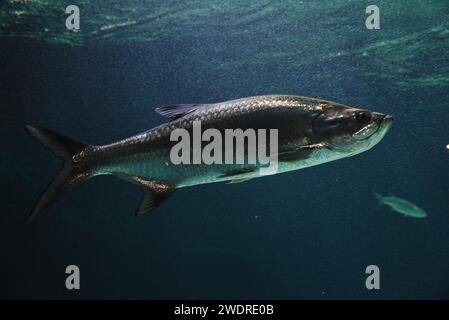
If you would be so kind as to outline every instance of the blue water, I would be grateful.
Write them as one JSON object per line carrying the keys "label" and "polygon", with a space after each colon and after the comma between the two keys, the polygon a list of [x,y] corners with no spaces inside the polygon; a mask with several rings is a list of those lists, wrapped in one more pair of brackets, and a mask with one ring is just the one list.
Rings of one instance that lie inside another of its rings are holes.
{"label": "blue water", "polygon": [[[192,10],[199,4],[191,0],[183,5],[167,4],[178,10],[171,16],[173,29],[151,30],[155,22],[148,22],[136,35],[152,34],[152,40],[130,39],[134,29],[111,35],[111,41],[91,39],[78,45],[51,43],[38,35],[31,37],[6,37],[3,31],[0,49],[1,146],[0,165],[1,210],[0,219],[0,296],[6,298],[181,298],[370,299],[449,298],[449,154],[445,148],[449,142],[448,5],[441,1],[398,1],[402,6],[379,1],[382,17],[380,30],[365,30],[365,6],[372,3],[336,1],[322,8],[315,2],[285,2],[300,13],[303,5],[309,8],[299,20],[270,2],[250,14],[244,7],[217,8],[213,11]],[[152,108],[166,104],[216,102],[247,96],[278,93],[318,97],[393,115],[395,119],[392,129],[376,147],[363,154],[311,168],[263,178],[239,184],[210,184],[179,190],[158,210],[144,217],[133,216],[141,195],[137,187],[114,177],[98,177],[70,191],[44,214],[31,224],[23,224],[35,202],[62,164],[22,129],[25,124],[47,127],[89,144],[104,144],[141,132],[165,121]],[[378,205],[372,191],[407,199],[429,212],[426,219],[406,218]],[[74,264],[81,270],[81,290],[70,291],[65,288],[65,266]],[[365,267],[374,264],[380,267],[380,290],[365,289]]]}

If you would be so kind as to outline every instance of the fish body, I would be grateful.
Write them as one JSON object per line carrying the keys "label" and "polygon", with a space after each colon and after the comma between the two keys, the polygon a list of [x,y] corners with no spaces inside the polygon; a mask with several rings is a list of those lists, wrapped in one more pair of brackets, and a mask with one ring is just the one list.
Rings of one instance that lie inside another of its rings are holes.
{"label": "fish body", "polygon": [[393,196],[382,196],[376,193],[375,194],[376,198],[378,199],[379,203],[383,204],[389,207],[394,211],[399,213],[406,217],[421,218],[426,218],[428,213],[414,204],[407,200],[403,199]]}
{"label": "fish body", "polygon": [[[263,176],[261,172],[262,165],[259,161],[254,164],[245,163],[217,164],[175,164],[171,161],[170,152],[177,142],[170,138],[175,129],[184,129],[188,132],[194,134],[194,123],[201,123],[201,130],[214,129],[223,134],[230,129],[277,130],[277,173],[300,169],[351,156],[369,150],[382,139],[391,126],[393,118],[383,114],[355,108],[329,101],[298,96],[280,95],[251,97],[211,104],[188,104],[160,107],[155,110],[167,118],[167,122],[140,134],[107,145],[97,146],[84,144],[64,136],[49,129],[27,126],[27,131],[66,162],[64,167],[35,206],[31,215],[31,219],[50,205],[66,190],[94,176],[112,174],[139,185],[142,189],[144,195],[137,212],[141,214],[157,207],[175,190],[184,187],[223,181],[239,182]],[[201,146],[208,144],[202,140]],[[271,142],[266,142],[269,149]]]}

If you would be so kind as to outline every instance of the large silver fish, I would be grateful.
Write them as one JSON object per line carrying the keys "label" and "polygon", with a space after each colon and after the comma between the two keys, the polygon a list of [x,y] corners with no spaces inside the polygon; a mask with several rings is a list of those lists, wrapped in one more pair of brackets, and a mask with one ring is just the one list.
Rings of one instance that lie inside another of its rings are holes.
{"label": "large silver fish", "polygon": [[392,124],[392,117],[387,115],[355,108],[329,101],[298,96],[277,95],[251,97],[211,104],[188,104],[160,107],[155,110],[167,118],[168,122],[142,133],[108,145],[97,146],[84,144],[47,129],[30,126],[26,126],[27,130],[57,156],[66,161],[63,168],[37,202],[28,220],[29,221],[49,206],[68,189],[96,175],[113,174],[139,185],[143,191],[143,197],[136,214],[143,214],[157,207],[177,189],[188,186],[230,180],[237,182],[260,177],[260,164],[173,164],[170,160],[170,150],[177,143],[170,140],[170,135],[173,130],[181,128],[192,130],[193,121],[201,121],[202,129],[214,128],[222,132],[226,129],[278,129],[278,173],[304,168],[347,157],[366,151],[378,143],[384,136]]}

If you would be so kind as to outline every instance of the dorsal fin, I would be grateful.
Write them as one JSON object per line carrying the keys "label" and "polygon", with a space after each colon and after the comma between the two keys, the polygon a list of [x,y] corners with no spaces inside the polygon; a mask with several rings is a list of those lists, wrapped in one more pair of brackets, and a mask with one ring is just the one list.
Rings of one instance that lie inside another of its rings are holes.
{"label": "dorsal fin", "polygon": [[179,104],[177,105],[171,105],[159,107],[155,109],[156,112],[172,121],[182,117],[187,114],[193,112],[203,105],[199,104]]}

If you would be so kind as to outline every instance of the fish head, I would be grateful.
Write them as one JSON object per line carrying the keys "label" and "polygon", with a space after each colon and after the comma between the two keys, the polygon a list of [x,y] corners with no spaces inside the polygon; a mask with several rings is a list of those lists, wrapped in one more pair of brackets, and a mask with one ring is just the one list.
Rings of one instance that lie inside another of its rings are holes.
{"label": "fish head", "polygon": [[379,142],[385,135],[391,127],[393,119],[391,116],[380,113],[346,106],[337,104],[330,103],[325,105],[320,114],[313,121],[312,129],[315,139],[325,144],[331,149],[348,155],[352,155],[363,152],[371,148]]}

